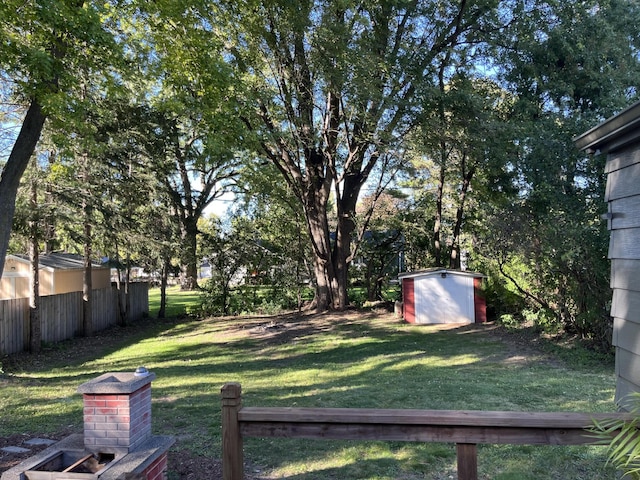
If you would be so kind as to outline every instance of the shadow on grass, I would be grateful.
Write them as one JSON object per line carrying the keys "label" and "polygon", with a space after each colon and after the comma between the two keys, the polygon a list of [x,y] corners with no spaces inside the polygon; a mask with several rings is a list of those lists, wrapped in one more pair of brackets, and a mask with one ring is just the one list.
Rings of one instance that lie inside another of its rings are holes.
{"label": "shadow on grass", "polygon": [[[19,411],[30,408],[40,416],[34,425],[82,425],[81,398],[74,393],[78,385],[106,371],[129,371],[144,363],[158,376],[153,385],[153,431],[178,437],[179,446],[200,455],[220,457],[220,388],[225,382],[238,381],[243,385],[245,406],[270,406],[517,410],[556,410],[566,401],[570,410],[583,401],[586,408],[610,395],[613,387],[587,379],[576,384],[570,371],[530,352],[524,361],[522,351],[490,335],[490,327],[476,325],[439,328],[406,326],[389,315],[347,313],[330,317],[319,315],[195,320],[147,320],[139,325],[100,333],[95,339],[74,339],[42,354],[38,361],[11,372],[5,381],[26,389],[59,385],[58,397],[26,393],[8,400],[10,409]],[[293,463],[319,464],[318,475],[309,473],[277,478],[424,478],[432,463],[441,471],[452,461],[449,455],[428,460],[431,447],[413,445],[397,459],[362,458],[355,452],[345,466],[322,466],[323,458],[334,455],[336,447],[331,441],[310,451],[292,441],[247,442],[247,456],[252,462],[272,468]],[[129,349],[124,356],[109,358],[122,349]],[[358,476],[369,469],[377,474]],[[58,403],[58,412],[49,405]]]}

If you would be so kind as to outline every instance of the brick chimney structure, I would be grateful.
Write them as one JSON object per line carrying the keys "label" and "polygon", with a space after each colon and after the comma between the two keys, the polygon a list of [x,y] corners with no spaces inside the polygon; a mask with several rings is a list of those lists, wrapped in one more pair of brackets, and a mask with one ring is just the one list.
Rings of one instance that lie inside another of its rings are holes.
{"label": "brick chimney structure", "polygon": [[135,373],[123,372],[107,373],[83,384],[78,387],[78,392],[83,394],[84,410],[84,444],[86,449],[91,452],[108,452],[129,453],[151,437],[151,383],[155,378],[155,374],[148,372],[141,366]]}

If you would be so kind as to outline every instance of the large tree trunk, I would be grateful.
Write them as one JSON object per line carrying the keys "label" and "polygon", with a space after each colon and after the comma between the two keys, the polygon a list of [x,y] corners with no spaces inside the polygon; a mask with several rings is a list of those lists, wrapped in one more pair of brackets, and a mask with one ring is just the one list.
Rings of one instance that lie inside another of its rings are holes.
{"label": "large tree trunk", "polygon": [[323,311],[330,309],[343,310],[348,306],[348,271],[351,260],[351,244],[355,226],[353,219],[355,215],[355,206],[362,182],[345,182],[342,192],[335,191],[337,195],[343,194],[336,200],[337,210],[337,216],[334,239],[332,240],[330,233],[327,207],[328,195],[326,191],[314,192],[303,199],[308,228],[312,242],[314,258],[313,262],[316,281],[316,289],[314,302],[316,310]]}
{"label": "large tree trunk", "polygon": [[167,254],[163,260],[163,265],[161,271],[160,299],[160,306],[158,314],[158,318],[165,318],[166,310],[166,300],[167,296],[166,293],[168,281],[168,277],[170,264],[170,260]]}
{"label": "large tree trunk", "polygon": [[29,328],[29,349],[31,353],[38,353],[41,348],[41,343],[42,337],[41,333],[40,310],[39,273],[39,244],[38,246],[39,234],[37,211],[38,204],[37,197],[37,180],[34,172],[34,177],[31,183],[31,196],[30,200],[31,214],[31,218],[29,221],[29,233],[30,272]]}
{"label": "large tree trunk", "polygon": [[[93,336],[94,332],[92,313],[92,282],[91,241],[86,239],[85,238],[84,253],[84,268],[83,291],[83,306],[82,310],[83,318],[83,335],[87,337]],[[85,221],[85,235],[90,234],[91,232],[91,226]]]}
{"label": "large tree trunk", "polygon": [[441,266],[442,262],[442,246],[441,233],[443,213],[443,206],[444,186],[446,170],[444,164],[440,166],[440,170],[436,196],[436,206],[433,236],[433,243],[435,263],[436,266]]}
{"label": "large tree trunk", "polygon": [[315,290],[314,307],[319,311],[324,311],[334,307],[334,298],[337,298],[337,293],[332,288],[333,281],[332,280],[335,276],[331,259],[331,246],[329,229],[326,211],[326,205],[324,200],[318,199],[318,195],[312,195],[303,200],[307,202],[304,205],[306,214],[307,226],[312,243],[313,249],[313,264],[315,279]]}
{"label": "large tree trunk", "polygon": [[39,255],[38,242],[36,238],[29,238],[30,260],[31,269],[30,276],[30,288],[29,311],[29,349],[31,353],[38,353],[41,348],[42,335],[41,333],[40,310],[39,275]]}
{"label": "large tree trunk", "polygon": [[462,187],[459,197],[459,202],[456,215],[456,221],[453,232],[453,236],[450,255],[449,267],[452,269],[458,269],[461,267],[460,256],[460,238],[464,216],[464,210],[467,193],[471,184],[472,179],[475,172],[475,167],[471,167],[467,172],[466,167],[466,162],[467,156],[465,152],[463,155],[461,168],[463,177]]}
{"label": "large tree trunk", "polygon": [[199,287],[197,280],[197,270],[198,266],[197,251],[197,236],[198,232],[197,223],[197,218],[190,216],[185,216],[182,220],[182,242],[183,254],[182,259],[181,286],[182,290],[197,290]]}
{"label": "large tree trunk", "polygon": [[[92,210],[89,198],[86,191],[83,200],[83,212],[84,216],[83,223],[84,236],[83,240],[84,244],[84,267],[83,290],[83,305],[82,309],[83,319],[83,335],[87,337],[94,335],[94,331],[92,311],[92,263],[91,259],[92,253]],[[84,169],[83,178],[85,185],[90,185],[90,181],[88,169],[88,162],[87,155],[84,155],[83,164]]]}
{"label": "large tree trunk", "polygon": [[0,176],[0,279],[3,271],[15,209],[15,201],[21,178],[34,151],[41,134],[46,117],[43,113],[40,105],[36,100],[32,100],[27,112],[18,136]]}

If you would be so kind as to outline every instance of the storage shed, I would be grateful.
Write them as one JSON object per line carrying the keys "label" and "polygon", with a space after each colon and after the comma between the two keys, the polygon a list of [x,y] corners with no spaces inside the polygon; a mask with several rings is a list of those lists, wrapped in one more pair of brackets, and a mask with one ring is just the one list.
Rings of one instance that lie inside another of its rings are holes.
{"label": "storage shed", "polygon": [[403,317],[406,322],[418,324],[475,323],[486,322],[486,303],[481,291],[482,279],[484,275],[473,272],[444,269],[432,269],[420,271],[400,273],[398,277],[402,285],[403,303]]}
{"label": "storage shed", "polygon": [[613,344],[616,349],[616,402],[621,405],[625,404],[625,398],[630,392],[640,392],[640,101],[575,139],[575,143],[578,148],[589,153],[602,153],[607,155],[605,170],[607,177],[605,199],[608,204],[608,212],[605,216],[611,233],[608,254],[611,261],[611,287],[614,291],[610,315],[614,318],[613,329]]}
{"label": "storage shed", "polygon": [[[84,261],[82,256],[73,254],[58,252],[40,255],[39,260],[39,287],[41,296],[66,293],[83,290]],[[0,283],[0,299],[27,298],[29,294],[30,261],[27,256],[19,255],[7,255],[5,262],[4,271]],[[101,289],[111,287],[110,269],[94,262],[92,266],[92,289]]]}

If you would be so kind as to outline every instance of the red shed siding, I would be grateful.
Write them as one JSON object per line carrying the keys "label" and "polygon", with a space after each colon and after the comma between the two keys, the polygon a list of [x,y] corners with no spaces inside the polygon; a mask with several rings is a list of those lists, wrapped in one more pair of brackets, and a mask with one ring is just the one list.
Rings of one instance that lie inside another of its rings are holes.
{"label": "red shed siding", "polygon": [[406,322],[411,323],[415,323],[415,305],[414,282],[414,278],[407,278],[402,280],[403,306],[403,317]]}
{"label": "red shed siding", "polygon": [[486,309],[486,301],[482,293],[481,287],[482,285],[482,278],[474,278],[474,305],[475,323],[483,323],[487,322]]}

